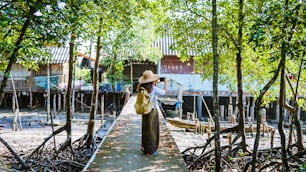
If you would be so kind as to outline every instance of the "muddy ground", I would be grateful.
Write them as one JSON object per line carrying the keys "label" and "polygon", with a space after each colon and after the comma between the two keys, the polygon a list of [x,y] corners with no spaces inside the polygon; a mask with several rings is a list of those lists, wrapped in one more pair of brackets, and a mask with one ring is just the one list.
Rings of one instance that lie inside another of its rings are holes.
{"label": "muddy ground", "polygon": [[[8,110],[0,111],[0,135],[18,154],[22,155],[30,152],[43,142],[45,138],[49,136],[52,132],[52,128],[50,124],[50,119],[47,120],[46,112],[42,111],[21,111],[20,116],[17,121],[19,127],[17,131],[13,131],[13,123],[15,116]],[[190,147],[203,145],[206,141],[208,137],[208,133],[195,133],[192,131],[187,131],[184,129],[175,127],[167,123],[167,126],[178,147],[180,152],[184,151],[186,148]],[[89,113],[76,113],[72,121],[72,141],[82,137],[86,132]],[[101,114],[96,115],[95,130],[102,138],[105,135],[113,123],[114,119],[112,115],[105,115],[102,126]],[[0,144],[0,166],[4,166],[9,162],[6,162],[6,156],[13,156],[3,144]],[[54,131],[65,124],[65,113],[56,114],[54,121],[55,126]],[[265,133],[265,136],[261,137],[261,141],[259,147],[260,149],[269,148],[270,146],[270,141],[271,137]],[[55,137],[56,146],[59,146],[66,138],[66,133],[64,132]],[[250,133],[247,133],[247,140],[250,150],[252,150],[255,137],[251,137]],[[276,129],[274,140],[274,146],[280,146],[280,138]],[[221,144],[224,145],[228,144],[228,139],[223,135],[221,139]],[[306,144],[306,137],[304,137],[304,144]],[[288,135],[288,131],[286,131],[286,135]],[[51,143],[49,146],[53,146]]]}
{"label": "muddy ground", "polygon": [[[31,111],[27,110],[19,112],[19,116],[16,121],[17,121],[17,130],[13,132],[14,124],[14,120],[16,117],[13,113],[8,110],[2,110],[0,113],[0,134],[1,138],[5,140],[14,150],[18,154],[22,156],[25,154],[28,154],[40,145],[52,132],[54,130],[64,125],[66,121],[65,113],[60,113],[56,115],[53,121],[54,125],[54,129],[52,129],[51,124],[50,118],[47,118],[47,113],[43,111]],[[87,123],[89,115],[88,113],[76,113],[72,120],[72,142],[82,137],[86,133],[87,127]],[[103,138],[113,123],[114,119],[112,115],[105,115],[102,126],[101,114],[97,114],[96,117],[94,129],[99,137]],[[0,143],[0,166],[5,166],[9,164],[8,157],[13,156],[9,151],[4,145]],[[66,140],[66,132],[63,132],[55,136],[55,141],[56,145],[53,143],[49,143],[48,146],[54,147],[55,145],[57,148]],[[54,138],[49,141],[54,141]]]}

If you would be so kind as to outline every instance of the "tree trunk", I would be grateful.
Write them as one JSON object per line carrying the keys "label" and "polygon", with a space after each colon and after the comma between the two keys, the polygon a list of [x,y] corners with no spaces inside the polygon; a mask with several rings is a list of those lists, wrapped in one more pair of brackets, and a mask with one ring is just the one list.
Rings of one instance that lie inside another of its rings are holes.
{"label": "tree trunk", "polygon": [[302,56],[300,65],[299,72],[296,85],[296,89],[294,95],[294,123],[296,127],[297,135],[297,137],[298,141],[297,139],[298,150],[299,152],[303,150],[304,149],[303,142],[303,137],[302,137],[303,135],[300,122],[298,118],[298,105],[296,101],[297,101],[298,90],[300,78],[301,71],[303,70],[303,64],[304,60],[303,59],[305,55],[305,51],[303,55],[304,56]]}
{"label": "tree trunk", "polygon": [[[301,126],[300,122],[298,118],[298,107],[297,100],[299,84],[301,72],[303,69],[303,64],[305,55],[305,51],[304,51],[301,57],[301,60],[299,68],[298,78],[297,78],[295,90],[293,92],[293,88],[292,87],[293,95],[293,111],[292,116],[293,114],[293,119],[292,124],[293,122],[296,127],[297,137],[297,142],[298,150],[299,152],[303,150],[304,149],[303,144],[303,140],[302,135],[303,135]],[[290,32],[291,34],[288,40],[289,40],[288,42],[292,39],[292,35],[296,26],[296,21],[295,19],[292,23],[292,27]],[[300,8],[300,7],[295,9],[296,16],[299,16]],[[288,82],[289,84],[289,81]]]}
{"label": "tree trunk", "polygon": [[242,39],[243,19],[243,2],[244,4],[243,0],[239,0],[239,15],[238,20],[239,24],[238,31],[238,43],[237,47],[238,51],[236,55],[237,80],[238,96],[238,100],[239,118],[239,130],[238,132],[239,134],[242,138],[241,143],[243,147],[244,152],[248,151],[247,150],[247,147],[245,135],[245,130],[244,123],[245,117],[243,105],[243,90],[242,77],[241,66],[242,58],[241,54],[242,50]]}
{"label": "tree trunk", "polygon": [[218,41],[217,29],[218,31],[217,24],[217,4],[216,0],[212,0],[212,43],[214,64],[213,85],[213,107],[215,119],[215,158],[216,172],[220,172],[221,170],[221,159],[220,140],[220,132],[219,113],[219,108],[218,89]]}
{"label": "tree trunk", "polygon": [[3,78],[1,82],[0,89],[0,105],[2,104],[4,96],[4,89],[7,85],[7,81],[10,74],[11,69],[14,63],[16,63],[18,54],[18,50],[21,48],[21,44],[22,42],[27,29],[29,27],[31,20],[32,17],[35,11],[35,9],[31,7],[30,6],[30,10],[29,15],[25,21],[20,32],[18,37],[15,43],[15,47],[11,55],[8,59],[9,59],[8,66],[7,66],[5,71],[4,72]]}
{"label": "tree trunk", "polygon": [[286,139],[283,127],[284,117],[284,107],[286,94],[285,91],[285,85],[286,87],[285,80],[285,71],[286,55],[286,51],[287,47],[285,42],[283,40],[281,48],[281,59],[280,63],[281,71],[280,81],[279,106],[279,113],[280,111],[279,119],[278,128],[280,136],[281,142],[282,161],[282,171],[289,171],[289,167],[287,159],[286,143]]}
{"label": "tree trunk", "polygon": [[258,97],[255,102],[255,113],[257,121],[256,128],[256,133],[255,140],[253,148],[252,161],[252,172],[255,172],[257,157],[257,153],[259,145],[260,135],[261,117],[260,110],[263,98],[265,94],[268,90],[275,82],[279,74],[280,70],[280,64],[281,66],[280,62],[279,65],[273,76],[270,81],[266,84],[260,92]]}
{"label": "tree trunk", "polygon": [[[284,16],[283,21],[282,31],[288,35],[288,39],[284,38],[283,39],[281,43],[281,59],[280,63],[281,71],[280,90],[279,105],[280,103],[279,110],[280,114],[279,119],[278,128],[280,135],[281,142],[282,162],[282,171],[289,171],[289,167],[287,159],[286,142],[286,137],[283,129],[284,111],[285,102],[286,96],[286,92],[285,85],[286,87],[285,80],[285,75],[286,59],[287,53],[289,49],[288,45],[290,42],[292,38],[296,25],[297,20],[292,21],[294,22],[289,21],[289,17],[285,17]],[[284,6],[284,12],[288,11],[289,5],[289,0],[286,0]],[[288,24],[292,24],[291,30],[287,32],[288,26]],[[298,15],[299,9],[300,8],[296,9],[296,15]]]}
{"label": "tree trunk", "polygon": [[102,16],[99,21],[99,27],[98,34],[96,49],[96,56],[94,68],[93,75],[93,91],[91,99],[91,103],[90,114],[89,120],[87,128],[87,137],[86,144],[88,148],[92,142],[92,140],[94,132],[94,120],[96,112],[97,101],[98,87],[98,75],[97,71],[99,63],[100,51],[101,47],[100,45],[101,39],[102,21]]}
{"label": "tree trunk", "polygon": [[[260,103],[262,99],[263,96],[269,87],[269,83],[274,83],[280,71],[281,71],[280,97],[279,100],[280,107],[279,108],[280,114],[278,126],[279,131],[281,139],[282,162],[282,171],[289,171],[288,162],[286,158],[286,150],[285,135],[283,129],[283,117],[284,115],[283,108],[285,100],[285,66],[287,50],[288,50],[287,44],[291,41],[296,25],[296,20],[292,23],[292,27],[290,32],[286,31],[289,23],[290,23],[288,17],[284,19],[283,24],[282,28],[281,28],[284,33],[290,34],[287,39],[282,40],[281,47],[281,59],[278,68],[273,77],[261,92],[258,98],[258,103],[256,103],[256,108],[255,112],[257,117],[257,129],[252,158],[252,172],[255,172],[256,156],[259,143],[260,125],[260,114],[258,110],[260,109]],[[287,0],[285,2],[285,7],[284,11],[288,11],[288,5],[289,1]],[[296,9],[296,13],[300,10]]]}
{"label": "tree trunk", "polygon": [[72,86],[72,82],[73,76],[72,77],[73,72],[74,54],[74,50],[76,37],[74,33],[72,33],[71,36],[69,51],[69,69],[68,80],[66,96],[66,121],[67,137],[68,145],[72,144],[71,143],[71,107],[71,103],[75,103],[73,102],[71,102]]}

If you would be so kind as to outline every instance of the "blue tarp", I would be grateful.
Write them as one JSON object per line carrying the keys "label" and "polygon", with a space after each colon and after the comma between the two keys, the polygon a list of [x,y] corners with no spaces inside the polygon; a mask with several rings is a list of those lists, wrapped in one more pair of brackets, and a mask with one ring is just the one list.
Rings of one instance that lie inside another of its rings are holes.
{"label": "blue tarp", "polygon": [[[48,76],[37,76],[39,77],[34,77],[35,83],[35,85],[44,89],[45,90],[47,90],[48,86]],[[50,76],[50,88],[56,88],[54,87],[58,85],[58,76]]]}

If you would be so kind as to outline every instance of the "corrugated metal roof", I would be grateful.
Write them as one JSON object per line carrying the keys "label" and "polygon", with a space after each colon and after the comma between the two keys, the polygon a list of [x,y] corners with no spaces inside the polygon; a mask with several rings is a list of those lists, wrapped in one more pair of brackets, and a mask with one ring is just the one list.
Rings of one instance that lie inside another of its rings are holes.
{"label": "corrugated metal roof", "polygon": [[174,45],[175,43],[174,39],[173,39],[169,37],[162,37],[164,38],[160,38],[158,41],[154,42],[153,47],[160,49],[162,54],[165,56],[174,56],[178,54],[178,52],[170,48],[170,47]]}
{"label": "corrugated metal roof", "polygon": [[49,49],[52,56],[52,57],[49,63],[52,64],[56,64],[67,63],[69,59],[69,47],[46,47]]}
{"label": "corrugated metal roof", "polygon": [[[154,42],[153,47],[160,49],[162,54],[165,56],[176,56],[180,53],[172,47],[177,47],[176,42],[176,41],[170,37],[164,37],[159,39],[157,40],[159,41]],[[200,53],[196,53],[192,48],[187,47],[188,51],[188,55],[193,56]],[[207,52],[207,46],[201,51],[206,52]],[[191,39],[188,39],[188,42],[192,43]],[[194,47],[199,47],[196,45],[194,45]]]}

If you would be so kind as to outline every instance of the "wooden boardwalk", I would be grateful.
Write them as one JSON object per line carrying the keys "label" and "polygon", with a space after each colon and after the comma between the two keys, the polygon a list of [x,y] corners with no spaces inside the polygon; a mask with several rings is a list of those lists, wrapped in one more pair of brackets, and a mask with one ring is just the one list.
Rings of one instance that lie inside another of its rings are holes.
{"label": "wooden boardwalk", "polygon": [[85,168],[84,171],[121,172],[159,172],[163,171],[172,172],[183,172],[188,171],[185,165],[184,161],[170,132],[166,125],[166,121],[159,111],[160,123],[160,138],[159,153],[157,156],[149,155],[143,155],[140,150],[141,144],[141,116],[136,114],[134,110],[134,104],[137,97],[132,96],[128,102],[124,107],[120,115],[116,121],[113,127],[103,142],[100,148],[92,159]]}

